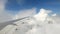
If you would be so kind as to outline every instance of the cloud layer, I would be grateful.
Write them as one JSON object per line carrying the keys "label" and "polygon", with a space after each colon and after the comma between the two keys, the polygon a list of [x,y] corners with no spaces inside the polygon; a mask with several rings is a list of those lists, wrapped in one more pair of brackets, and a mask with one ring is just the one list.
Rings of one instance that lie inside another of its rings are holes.
{"label": "cloud layer", "polygon": [[[56,31],[58,30],[59,31],[58,28],[60,28],[60,27],[57,25],[58,24],[60,23],[60,17],[53,13],[53,14],[51,14],[52,12],[51,10],[46,10],[46,9],[40,9],[40,12],[38,14],[34,15],[35,20],[36,19],[36,22],[34,23],[35,24],[33,28],[27,32],[26,32],[26,34],[45,34],[45,33],[48,33],[49,34],[51,33],[51,34],[54,34],[55,32],[57,33]],[[48,25],[48,24],[51,24],[51,25]],[[37,25],[39,25],[39,27]],[[51,32],[52,30],[53,32]],[[57,32],[60,33],[60,32]],[[32,24],[34,24],[32,23]],[[53,28],[51,29],[51,28]],[[55,27],[56,26],[56,27]],[[56,29],[57,28],[57,29]],[[52,29],[53,29],[53,30]]]}

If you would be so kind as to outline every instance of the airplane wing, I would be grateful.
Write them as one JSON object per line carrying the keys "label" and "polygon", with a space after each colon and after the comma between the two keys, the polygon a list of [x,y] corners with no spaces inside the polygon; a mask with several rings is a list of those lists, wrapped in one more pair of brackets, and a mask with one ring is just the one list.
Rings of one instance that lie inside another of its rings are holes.
{"label": "airplane wing", "polygon": [[18,19],[5,22],[1,23],[0,24],[0,30],[4,28],[6,26],[10,24],[14,25],[14,22],[16,22],[20,20],[22,20],[28,18],[30,18],[28,17],[30,16]]}

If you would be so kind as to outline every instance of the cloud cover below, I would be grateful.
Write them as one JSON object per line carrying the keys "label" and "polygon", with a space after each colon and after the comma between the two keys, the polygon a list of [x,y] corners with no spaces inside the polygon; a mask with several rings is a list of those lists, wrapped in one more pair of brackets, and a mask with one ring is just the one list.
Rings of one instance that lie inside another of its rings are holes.
{"label": "cloud cover below", "polygon": [[[60,27],[59,28],[60,24],[59,26],[60,22],[60,19],[59,21],[60,17],[55,14],[56,13],[50,14],[53,12],[51,10],[47,10],[42,8],[42,9],[39,10],[41,11],[37,14],[33,16],[36,20],[36,22],[34,23],[30,22],[33,24],[35,24],[33,28],[27,32],[25,33],[28,34],[53,34],[58,33],[59,34],[60,32],[56,32],[57,30],[60,31],[59,29]],[[36,25],[41,25],[39,27]],[[50,25],[49,26],[49,24],[50,24]],[[55,28],[55,26],[56,26],[56,27]],[[51,30],[51,28],[52,28],[52,29]]]}

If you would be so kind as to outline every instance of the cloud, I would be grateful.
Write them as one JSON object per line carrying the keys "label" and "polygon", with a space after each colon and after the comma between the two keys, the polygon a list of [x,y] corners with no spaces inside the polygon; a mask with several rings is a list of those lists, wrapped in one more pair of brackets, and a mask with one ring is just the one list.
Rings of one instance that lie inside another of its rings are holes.
{"label": "cloud", "polygon": [[0,23],[6,21],[10,20],[12,18],[12,14],[11,16],[5,9],[5,6],[7,2],[7,0],[0,0]]}
{"label": "cloud", "polygon": [[60,19],[59,17],[60,17],[59,15],[58,17],[57,14],[52,12],[52,10],[48,10],[41,8],[39,13],[34,16],[37,21],[40,22],[44,22],[42,23],[50,21],[55,22],[55,23],[60,22],[59,18]]}
{"label": "cloud", "polygon": [[[41,34],[50,33],[51,31],[53,31],[51,28],[52,27],[53,29],[58,28],[58,25],[56,25],[60,23],[60,17],[59,16],[57,16],[57,14],[55,14],[55,13],[51,14],[52,12],[51,10],[48,10],[41,8],[39,13],[33,16],[36,19],[36,22],[33,23],[36,23],[33,28],[27,32],[26,32],[26,34],[40,34],[41,33]],[[56,30],[54,30],[54,32],[53,33],[55,33],[57,29]],[[51,25],[49,23],[51,23]],[[39,25],[39,27],[37,25]],[[57,26],[56,28],[55,26]],[[30,23],[31,23],[31,22]],[[49,24],[49,25],[48,24]],[[52,24],[53,24],[53,25]],[[52,25],[52,26],[51,25]],[[53,27],[52,26],[53,26]],[[48,30],[47,30],[48,29]],[[47,31],[46,31],[47,30]],[[60,33],[60,32],[59,33]]]}
{"label": "cloud", "polygon": [[54,16],[56,16],[56,14],[51,15]]}
{"label": "cloud", "polygon": [[52,12],[50,10],[46,10],[42,8],[41,8],[39,12],[39,13],[34,16],[36,19],[36,20],[40,21],[44,21],[48,15],[48,14]]}

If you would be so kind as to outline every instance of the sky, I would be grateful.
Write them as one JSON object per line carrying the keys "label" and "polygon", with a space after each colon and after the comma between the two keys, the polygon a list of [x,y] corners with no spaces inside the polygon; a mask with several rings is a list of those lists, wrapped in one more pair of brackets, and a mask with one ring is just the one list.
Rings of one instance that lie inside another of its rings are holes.
{"label": "sky", "polygon": [[20,17],[20,18],[24,16],[24,17],[32,14],[36,14],[39,13],[41,8],[48,10],[50,10],[54,13],[56,13],[60,15],[60,0],[0,0],[0,18],[1,20],[0,21],[4,21],[11,20],[13,16],[13,19],[17,17],[17,18]]}
{"label": "sky", "polygon": [[5,10],[10,10],[14,12],[19,12],[21,10],[26,9],[30,9],[34,7],[35,8],[37,8],[37,12],[40,12],[38,11],[42,8],[51,10],[56,13],[60,13],[60,0],[8,0],[8,3],[7,1],[5,8],[7,9]]}

